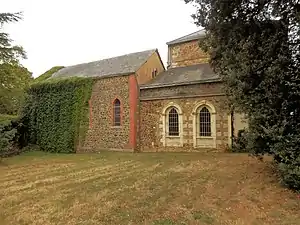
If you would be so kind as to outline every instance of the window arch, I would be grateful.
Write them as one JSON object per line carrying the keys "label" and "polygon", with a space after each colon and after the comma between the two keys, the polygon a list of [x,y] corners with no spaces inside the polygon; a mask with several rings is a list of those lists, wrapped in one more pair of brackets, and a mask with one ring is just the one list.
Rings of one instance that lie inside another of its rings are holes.
{"label": "window arch", "polygon": [[179,136],[179,115],[177,109],[175,107],[171,107],[168,112],[168,136]]}
{"label": "window arch", "polygon": [[113,103],[113,125],[116,126],[121,126],[121,103],[119,99],[115,99]]}
{"label": "window arch", "polygon": [[213,104],[205,100],[198,102],[193,109],[193,136],[194,148],[216,148],[216,114],[216,110]]}
{"label": "window arch", "polygon": [[207,107],[204,107],[200,110],[199,115],[199,136],[206,137],[210,137],[212,135],[211,128],[211,114]]}
{"label": "window arch", "polygon": [[162,126],[160,126],[161,136],[161,143],[162,141],[164,147],[168,146],[177,147],[182,147],[184,142],[183,135],[183,114],[182,110],[180,106],[174,102],[169,102],[169,103],[165,105],[161,112],[161,116],[160,121],[162,122]]}

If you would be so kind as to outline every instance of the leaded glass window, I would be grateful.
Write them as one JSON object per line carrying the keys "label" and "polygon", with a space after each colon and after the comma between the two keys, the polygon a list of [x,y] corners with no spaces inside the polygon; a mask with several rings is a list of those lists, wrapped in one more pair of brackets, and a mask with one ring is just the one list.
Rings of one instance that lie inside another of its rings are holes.
{"label": "leaded glass window", "polygon": [[204,107],[200,110],[199,117],[199,135],[202,136],[207,137],[211,136],[211,114],[209,110],[205,107]]}
{"label": "leaded glass window", "polygon": [[171,109],[168,114],[168,118],[169,126],[168,125],[169,131],[169,136],[179,136],[179,116],[177,111],[174,107],[172,108]]}

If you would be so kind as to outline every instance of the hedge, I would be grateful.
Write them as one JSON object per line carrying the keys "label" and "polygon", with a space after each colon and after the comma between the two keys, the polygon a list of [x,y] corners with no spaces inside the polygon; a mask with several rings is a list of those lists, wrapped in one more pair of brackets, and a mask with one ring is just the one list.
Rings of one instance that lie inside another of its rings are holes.
{"label": "hedge", "polygon": [[28,128],[29,139],[29,143],[39,145],[40,149],[44,151],[60,153],[70,153],[75,152],[78,144],[83,140],[88,127],[88,100],[90,99],[93,83],[93,79],[83,78],[72,78],[68,79],[52,79],[33,84],[28,91],[28,95],[22,113],[22,119]]}

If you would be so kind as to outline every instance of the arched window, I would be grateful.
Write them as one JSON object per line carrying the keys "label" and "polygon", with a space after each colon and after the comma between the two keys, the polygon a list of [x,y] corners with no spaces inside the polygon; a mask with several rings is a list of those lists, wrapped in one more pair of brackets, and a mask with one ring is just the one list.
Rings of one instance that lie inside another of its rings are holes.
{"label": "arched window", "polygon": [[162,110],[161,114],[160,123],[161,121],[163,126],[159,125],[159,129],[161,133],[161,140],[160,140],[163,144],[164,147],[168,146],[173,147],[183,147],[184,142],[183,135],[183,113],[181,107],[177,104],[173,102],[169,102]]}
{"label": "arched window", "polygon": [[113,104],[113,122],[114,126],[121,126],[121,103],[119,99],[116,99]]}
{"label": "arched window", "polygon": [[168,115],[168,132],[169,136],[179,136],[179,116],[177,111],[175,107],[172,107],[169,112]]}
{"label": "arched window", "polygon": [[210,137],[212,135],[211,128],[211,114],[209,110],[205,107],[204,107],[200,110],[199,117],[199,136],[206,137]]}
{"label": "arched window", "polygon": [[194,148],[215,148],[217,147],[216,122],[216,110],[213,104],[205,100],[196,103],[192,113],[193,117],[193,138]]}

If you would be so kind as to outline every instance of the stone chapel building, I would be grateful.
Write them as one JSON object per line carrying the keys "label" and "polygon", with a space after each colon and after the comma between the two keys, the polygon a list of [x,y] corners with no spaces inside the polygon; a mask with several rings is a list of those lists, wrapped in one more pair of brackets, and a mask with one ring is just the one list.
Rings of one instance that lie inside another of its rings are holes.
{"label": "stone chapel building", "polygon": [[222,83],[218,75],[213,72],[208,63],[208,56],[199,48],[198,40],[205,35],[205,31],[201,30],[167,43],[168,47],[168,66],[166,70],[157,49],[134,53],[103,60],[67,67],[53,74],[52,78],[77,76],[86,77],[92,77],[96,79],[89,104],[90,110],[89,117],[90,125],[84,142],[79,144],[77,152],[97,152],[103,150],[137,151],[141,152],[158,151],[184,151],[188,152],[195,151],[224,151],[231,143],[231,137],[244,127],[240,114],[231,114],[226,108],[226,97],[222,90]]}

